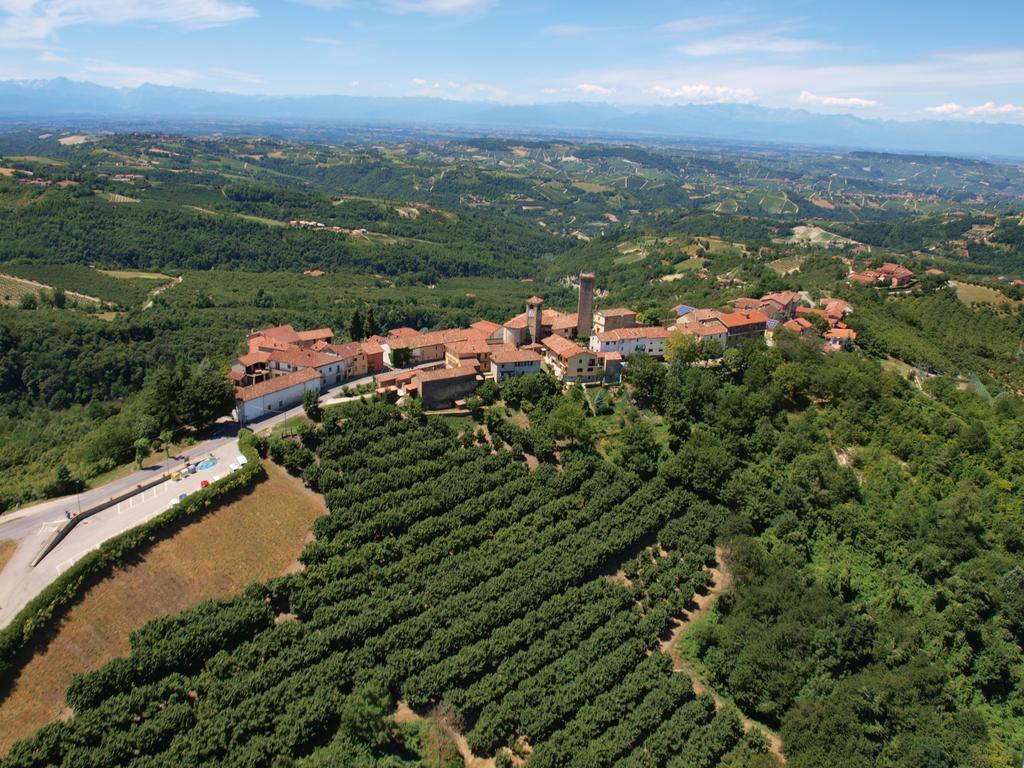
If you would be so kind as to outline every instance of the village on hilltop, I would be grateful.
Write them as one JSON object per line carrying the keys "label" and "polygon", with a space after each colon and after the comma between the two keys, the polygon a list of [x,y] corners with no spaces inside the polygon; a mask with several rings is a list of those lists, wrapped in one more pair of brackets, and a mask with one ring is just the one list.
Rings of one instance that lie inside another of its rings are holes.
{"label": "village on hilltop", "polygon": [[[500,381],[546,370],[564,384],[618,383],[631,355],[642,353],[664,360],[672,334],[684,334],[698,344],[709,343],[722,350],[753,338],[764,338],[769,345],[780,328],[798,335],[819,334],[827,351],[844,348],[856,341],[856,334],[843,320],[855,308],[843,299],[829,298],[814,308],[803,294],[792,291],[770,293],[758,298],[737,298],[728,309],[710,309],[676,305],[674,322],[668,326],[642,324],[636,311],[622,307],[594,309],[595,275],[583,272],[579,277],[577,313],[568,313],[544,307],[543,297],[528,297],[524,311],[501,324],[482,319],[465,328],[423,331],[402,326],[360,342],[336,343],[331,328],[297,331],[289,324],[249,333],[248,353],[235,360],[228,375],[235,388],[236,415],[240,423],[252,422],[303,403],[306,392],[317,392],[372,376],[377,394],[393,398],[409,396],[419,398],[426,409],[440,409],[459,404],[485,380]],[[877,281],[903,281],[908,269],[886,270],[884,266]]]}

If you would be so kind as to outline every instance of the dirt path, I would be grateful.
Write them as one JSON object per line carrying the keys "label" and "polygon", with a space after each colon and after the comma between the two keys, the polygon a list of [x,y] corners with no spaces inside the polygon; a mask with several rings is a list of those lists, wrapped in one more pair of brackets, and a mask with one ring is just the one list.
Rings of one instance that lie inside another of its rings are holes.
{"label": "dirt path", "polygon": [[153,288],[150,292],[150,298],[142,305],[142,310],[146,310],[152,307],[155,297],[164,291],[176,285],[180,284],[183,280],[183,276],[179,276],[174,278],[169,282]]}
{"label": "dirt path", "polygon": [[[732,576],[728,569],[728,552],[719,547],[716,551],[716,566],[708,571],[712,578],[712,583],[706,594],[695,595],[693,601],[697,607],[677,621],[669,639],[661,643],[660,650],[671,655],[674,671],[685,673],[691,679],[694,692],[699,695],[707,692],[713,699],[716,710],[722,710],[726,705],[724,700],[716,691],[705,684],[692,664],[682,656],[678,649],[679,640],[696,621],[705,616],[719,596],[732,584]],[[740,713],[744,733],[756,728],[762,732],[769,744],[769,751],[783,763],[787,763],[781,740],[777,735]]]}
{"label": "dirt path", "polygon": [[[435,720],[455,744],[467,768],[495,768],[495,760],[476,756],[469,747],[468,743],[462,733],[443,717],[436,717]],[[410,708],[405,702],[400,700],[397,705],[396,713],[392,716],[395,723],[403,723],[416,722],[427,719]]]}

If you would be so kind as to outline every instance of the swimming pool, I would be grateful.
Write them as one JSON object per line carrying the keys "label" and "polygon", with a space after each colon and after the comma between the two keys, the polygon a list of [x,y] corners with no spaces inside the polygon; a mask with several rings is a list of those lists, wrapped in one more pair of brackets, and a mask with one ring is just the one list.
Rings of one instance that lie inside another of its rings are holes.
{"label": "swimming pool", "polygon": [[218,462],[215,457],[208,457],[197,464],[197,469],[202,470],[208,470],[213,468]]}

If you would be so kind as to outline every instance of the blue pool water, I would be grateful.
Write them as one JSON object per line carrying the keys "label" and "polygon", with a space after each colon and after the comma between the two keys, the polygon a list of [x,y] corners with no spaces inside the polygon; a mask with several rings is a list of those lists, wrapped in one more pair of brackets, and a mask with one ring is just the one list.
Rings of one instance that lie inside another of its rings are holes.
{"label": "blue pool water", "polygon": [[198,470],[208,470],[213,468],[217,463],[217,459],[213,457],[210,457],[205,459],[196,465]]}

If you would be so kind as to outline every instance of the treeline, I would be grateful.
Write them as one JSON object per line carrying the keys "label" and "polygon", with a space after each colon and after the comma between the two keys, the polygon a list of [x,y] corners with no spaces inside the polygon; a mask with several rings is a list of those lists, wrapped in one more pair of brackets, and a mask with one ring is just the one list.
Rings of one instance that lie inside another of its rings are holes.
{"label": "treeline", "polygon": [[407,276],[428,281],[455,276],[521,276],[536,257],[561,247],[537,229],[526,233],[524,224],[490,222],[479,217],[454,223],[437,217],[438,232],[448,231],[443,244],[412,238],[390,243],[352,240],[333,233],[269,226],[230,215],[216,216],[142,204],[117,206],[94,198],[75,199],[62,190],[51,190],[34,205],[13,211],[0,208],[0,238],[5,242],[5,257],[12,260],[52,261],[56,255],[70,263],[141,269],[209,269],[214,267],[257,271],[300,270],[314,267]]}

